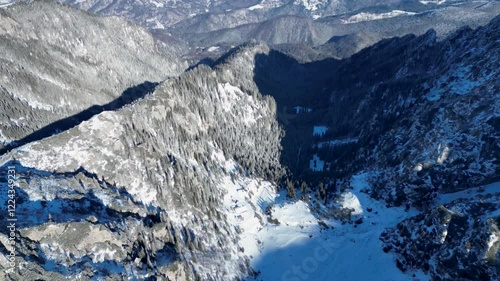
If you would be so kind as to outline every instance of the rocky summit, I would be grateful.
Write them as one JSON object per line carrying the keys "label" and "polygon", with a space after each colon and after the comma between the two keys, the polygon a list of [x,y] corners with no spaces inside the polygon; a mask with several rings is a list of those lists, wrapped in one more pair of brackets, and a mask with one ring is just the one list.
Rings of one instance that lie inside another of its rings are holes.
{"label": "rocky summit", "polygon": [[171,280],[355,281],[500,280],[500,267],[500,18],[496,1],[78,1],[5,1],[0,1],[0,202],[0,280]]}

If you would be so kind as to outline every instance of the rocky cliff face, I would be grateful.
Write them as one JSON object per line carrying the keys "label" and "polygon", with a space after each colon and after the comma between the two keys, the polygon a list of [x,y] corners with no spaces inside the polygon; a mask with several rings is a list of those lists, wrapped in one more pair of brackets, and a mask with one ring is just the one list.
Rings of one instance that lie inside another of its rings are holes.
{"label": "rocky cliff face", "polygon": [[[332,145],[319,149],[319,155],[327,162],[332,161],[333,172],[350,166],[353,171],[370,169],[378,174],[372,178],[371,196],[393,205],[422,210],[421,214],[406,220],[393,229],[388,229],[381,239],[387,244],[385,250],[400,254],[398,265],[403,271],[418,268],[424,269],[436,280],[496,280],[498,273],[498,207],[495,203],[498,195],[498,184],[488,185],[499,180],[500,138],[497,119],[500,113],[498,74],[500,44],[497,39],[500,34],[498,16],[489,24],[475,30],[463,28],[443,41],[435,42],[435,32],[430,31],[419,37],[408,36],[383,41],[340,63],[336,78],[331,81],[333,92],[330,97],[329,117],[319,119],[331,129],[330,134],[322,139],[323,144],[353,137],[356,141],[336,148]],[[478,191],[473,187],[487,185],[486,189]],[[331,149],[338,150],[332,156]]]}
{"label": "rocky cliff face", "polygon": [[381,239],[386,245],[383,251],[396,251],[399,255],[398,266],[403,272],[413,268],[421,268],[429,272],[434,280],[497,280],[499,276],[499,239],[498,194],[500,186],[496,183],[479,189],[470,189],[466,191],[443,195],[439,197],[435,205],[419,215],[401,222],[398,226],[383,233]]}

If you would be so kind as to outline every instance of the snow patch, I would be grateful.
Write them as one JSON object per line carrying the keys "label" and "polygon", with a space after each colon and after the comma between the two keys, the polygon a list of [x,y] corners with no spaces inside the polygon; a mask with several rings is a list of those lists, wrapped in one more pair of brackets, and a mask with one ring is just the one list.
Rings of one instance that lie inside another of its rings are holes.
{"label": "snow patch", "polygon": [[160,8],[164,7],[164,4],[163,3],[152,0],[148,1],[155,6],[157,7],[155,8]]}
{"label": "snow patch", "polygon": [[293,3],[296,5],[301,5],[307,10],[311,11],[315,11],[322,7],[323,2],[319,0],[297,0]]}
{"label": "snow patch", "polygon": [[441,235],[441,239],[440,241],[442,245],[445,241],[448,233],[448,230],[446,229],[444,229]]}
{"label": "snow patch", "polygon": [[217,46],[212,46],[208,48],[207,51],[208,52],[214,52],[219,50],[221,48]]}
{"label": "snow patch", "polygon": [[446,0],[420,0],[419,2],[425,5],[431,4],[435,4],[440,5],[446,2]]}
{"label": "snow patch", "polygon": [[97,247],[93,247],[92,250],[92,260],[94,263],[103,262],[106,260],[113,260],[115,255],[117,251],[116,250],[112,250],[107,248],[103,249],[97,249]]}
{"label": "snow patch", "polygon": [[248,7],[248,10],[254,10],[261,9],[265,8],[265,6],[261,4],[258,4],[250,7]]}
{"label": "snow patch", "polygon": [[0,129],[0,144],[5,145],[6,145],[12,141],[12,140],[9,139],[3,135],[3,133]]}
{"label": "snow patch", "polygon": [[321,136],[325,135],[328,130],[328,127],[324,126],[320,125],[322,126],[314,126],[313,131],[313,136]]}
{"label": "snow patch", "polygon": [[[230,112],[235,116],[241,119],[246,125],[250,125],[255,124],[257,120],[261,118],[262,114],[259,111],[263,109],[258,106],[253,104],[251,96],[245,93],[240,89],[228,83],[218,84],[218,88],[220,95],[221,103],[222,107],[225,112]],[[233,105],[237,103],[238,104],[243,104],[243,110],[236,110],[237,107]]]}
{"label": "snow patch", "polygon": [[211,158],[212,156],[212,160],[216,160],[219,163],[221,163],[221,168],[222,168],[228,173],[233,172],[236,168],[237,165],[235,161],[233,160],[226,160],[226,159],[222,150],[215,149],[212,153]]}
{"label": "snow patch", "polygon": [[319,157],[316,153],[310,161],[310,163],[309,168],[313,171],[317,172],[322,171],[324,170],[325,162],[319,158]]}
{"label": "snow patch", "polygon": [[344,139],[340,139],[323,142],[318,143],[317,146],[318,148],[329,147],[333,147],[341,145],[349,144],[354,143],[356,143],[360,140],[357,138],[348,138]]}
{"label": "snow patch", "polygon": [[155,19],[155,24],[153,28],[156,29],[165,29],[165,26],[157,19]]}
{"label": "snow patch", "polygon": [[351,209],[353,210],[352,215],[358,215],[363,214],[363,209],[360,202],[358,198],[354,193],[350,192],[345,192],[347,193],[342,194],[340,203],[341,207],[347,209]]}
{"label": "snow patch", "polygon": [[490,251],[490,250],[494,245],[496,243],[500,241],[500,237],[495,233],[492,233],[489,238],[488,245],[488,251]]}
{"label": "snow patch", "polygon": [[47,104],[31,99],[27,99],[26,97],[22,96],[14,95],[16,98],[24,102],[25,102],[31,107],[35,109],[39,109],[48,111],[52,111],[54,107],[51,105]]}
{"label": "snow patch", "polygon": [[352,16],[347,19],[348,20],[343,20],[344,25],[345,24],[349,24],[367,21],[379,20],[384,19],[396,17],[401,16],[405,16],[403,15],[409,16],[417,14],[417,13],[398,10],[394,10],[390,12],[377,14],[373,13],[367,13],[363,12]]}
{"label": "snow patch", "polygon": [[311,110],[313,109],[304,107],[298,106],[294,107],[294,109],[296,114],[309,113],[313,111]]}
{"label": "snow patch", "polygon": [[446,146],[443,150],[441,154],[436,161],[437,161],[438,164],[442,164],[448,157],[450,152],[450,150],[448,146]]}
{"label": "snow patch", "polygon": [[307,204],[302,201],[298,201],[293,203],[284,205],[285,206],[279,206],[274,209],[272,213],[272,217],[276,219],[281,222],[281,221],[286,222],[288,226],[310,225],[317,224],[317,221],[312,214]]}

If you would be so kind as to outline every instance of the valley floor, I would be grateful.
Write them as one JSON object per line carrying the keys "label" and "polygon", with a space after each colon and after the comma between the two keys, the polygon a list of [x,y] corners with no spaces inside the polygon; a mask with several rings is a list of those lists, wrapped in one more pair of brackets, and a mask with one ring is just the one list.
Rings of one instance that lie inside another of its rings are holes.
{"label": "valley floor", "polygon": [[[321,218],[310,209],[307,203],[300,201],[292,202],[286,199],[284,194],[276,194],[272,185],[265,183],[239,181],[240,191],[230,192],[226,199],[227,204],[238,200],[237,207],[233,208],[235,223],[239,223],[243,231],[242,236],[245,253],[251,256],[251,265],[259,273],[256,279],[266,281],[272,280],[293,281],[305,280],[326,281],[348,281],[385,280],[389,281],[410,280],[428,281],[430,277],[419,271],[403,273],[396,267],[395,255],[382,251],[383,246],[379,238],[385,228],[393,227],[399,222],[411,216],[416,215],[415,211],[404,212],[404,208],[387,208],[383,202],[376,201],[363,191],[370,187],[366,180],[367,174],[362,174],[355,177],[351,183],[352,190],[341,195],[341,207],[355,209],[356,217],[363,218],[363,223],[346,223],[333,219]],[[260,224],[258,214],[262,215],[262,220],[266,220],[266,208],[268,220]],[[229,190],[237,190],[233,183],[225,182],[230,186]],[[245,198],[245,194],[254,194],[249,198]],[[319,224],[324,221],[328,228]],[[250,188],[246,192],[241,187]],[[252,206],[256,207],[255,214]]]}

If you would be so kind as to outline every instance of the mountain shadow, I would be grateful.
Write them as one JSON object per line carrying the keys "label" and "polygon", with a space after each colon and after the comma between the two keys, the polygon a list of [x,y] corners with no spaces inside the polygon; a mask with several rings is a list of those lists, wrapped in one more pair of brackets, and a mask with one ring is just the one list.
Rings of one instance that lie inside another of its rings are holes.
{"label": "mountain shadow", "polygon": [[328,111],[330,92],[326,87],[339,66],[339,60],[329,59],[307,63],[302,63],[278,51],[272,50],[267,54],[259,54],[255,55],[254,79],[260,93],[271,96],[275,99],[277,107],[277,117],[280,124],[285,133],[282,143],[283,148],[280,161],[282,165],[288,168],[296,177],[308,173],[309,167],[308,163],[312,152],[311,148],[314,142],[313,130],[314,126],[319,125]]}
{"label": "mountain shadow", "polygon": [[[255,54],[254,81],[262,94],[273,96],[277,105],[277,117],[285,132],[282,144],[281,164],[289,168],[296,180],[308,179],[310,183],[315,185],[325,178],[338,178],[345,177],[361,169],[365,164],[365,156],[361,157],[357,155],[362,147],[371,144],[373,149],[376,138],[390,129],[401,116],[385,113],[384,109],[399,108],[396,102],[399,96],[406,98],[410,93],[417,98],[419,94],[425,92],[423,85],[429,77],[434,64],[439,60],[440,53],[439,44],[435,42],[435,31],[431,30],[419,37],[412,34],[382,40],[372,46],[366,48],[346,59],[341,60],[329,59],[307,63],[302,63],[280,52],[271,50],[268,54]],[[320,167],[315,171],[309,166],[318,164],[312,155],[317,155],[322,160]],[[399,71],[411,65],[404,77]],[[370,126],[368,122],[376,118],[377,126]]]}
{"label": "mountain shadow", "polygon": [[2,155],[13,149],[17,148],[28,143],[40,140],[65,131],[70,129],[88,120],[94,116],[105,111],[115,111],[144,97],[148,94],[154,91],[154,90],[159,83],[155,82],[146,81],[144,82],[126,89],[119,97],[108,103],[103,105],[95,105],[74,115],[68,117],[54,122],[32,133],[21,139],[12,142],[0,150],[0,155]]}

